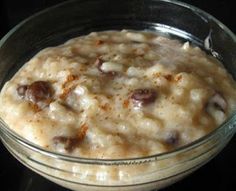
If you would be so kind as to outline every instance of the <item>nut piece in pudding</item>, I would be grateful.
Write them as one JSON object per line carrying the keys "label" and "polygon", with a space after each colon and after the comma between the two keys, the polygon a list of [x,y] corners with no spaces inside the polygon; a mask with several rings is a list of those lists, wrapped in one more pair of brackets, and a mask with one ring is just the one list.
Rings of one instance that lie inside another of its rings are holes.
{"label": "nut piece in pudding", "polygon": [[80,157],[103,159],[113,159],[141,157],[166,152],[192,142],[207,134],[224,122],[235,108],[236,100],[235,82],[220,62],[197,47],[188,43],[184,44],[177,40],[166,38],[154,33],[122,30],[124,31],[112,31],[96,32],[69,40],[63,45],[47,48],[41,51],[25,64],[2,89],[0,96],[0,116],[9,126],[13,130],[30,141],[52,151]]}

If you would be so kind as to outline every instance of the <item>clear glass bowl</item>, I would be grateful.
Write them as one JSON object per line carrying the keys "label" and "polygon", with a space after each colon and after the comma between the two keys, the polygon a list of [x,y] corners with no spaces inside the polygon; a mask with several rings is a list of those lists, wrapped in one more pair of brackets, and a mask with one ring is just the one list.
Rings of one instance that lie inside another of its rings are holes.
{"label": "clear glass bowl", "polygon": [[[192,41],[210,53],[222,60],[227,70],[236,78],[236,39],[233,33],[220,22],[205,12],[194,7],[180,2],[165,0],[137,0],[121,1],[99,0],[82,0],[78,1],[70,1],[45,10],[29,18],[18,25],[7,34],[0,42],[0,80],[1,86],[29,59],[37,52],[45,47],[57,45],[73,37],[95,31],[118,29],[124,29],[147,30],[156,31],[174,36],[181,39]],[[159,189],[176,182],[206,163],[222,150],[232,137],[236,130],[236,116],[234,113],[226,122],[211,133],[204,137],[190,144],[171,152],[140,158],[112,160],[93,159],[73,157],[51,152],[37,146],[29,142],[15,133],[0,119],[0,133],[2,142],[11,153],[15,157],[26,166],[36,172],[56,183],[73,190],[102,191],[125,190],[134,191],[143,191],[155,189]]]}

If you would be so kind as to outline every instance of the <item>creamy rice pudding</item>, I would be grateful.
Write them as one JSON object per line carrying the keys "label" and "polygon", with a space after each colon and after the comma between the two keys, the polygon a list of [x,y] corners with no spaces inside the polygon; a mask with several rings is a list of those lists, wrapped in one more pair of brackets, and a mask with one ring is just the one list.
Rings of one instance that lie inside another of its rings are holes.
{"label": "creamy rice pudding", "polygon": [[124,31],[115,31],[93,32],[88,35],[74,38],[59,46],[47,48],[41,51],[25,64],[3,88],[0,95],[0,116],[12,129],[23,137],[36,144],[50,150],[75,156],[92,158],[109,159],[140,157],[169,151],[193,141],[207,134],[224,122],[236,107],[236,100],[235,82],[220,62],[197,47],[192,45],[188,42],[184,43],[154,33],[122,30]]}

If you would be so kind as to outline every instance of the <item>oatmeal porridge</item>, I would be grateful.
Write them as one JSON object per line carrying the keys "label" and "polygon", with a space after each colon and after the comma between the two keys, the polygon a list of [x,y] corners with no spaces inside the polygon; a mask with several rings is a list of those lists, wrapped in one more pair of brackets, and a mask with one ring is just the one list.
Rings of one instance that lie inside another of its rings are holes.
{"label": "oatmeal porridge", "polygon": [[192,45],[188,42],[183,43],[154,33],[122,30],[118,31],[93,32],[88,35],[74,38],[59,46],[47,48],[41,51],[26,63],[3,88],[0,95],[0,117],[16,132],[28,140],[40,146],[50,150],[75,156],[104,159],[114,159],[140,157],[169,151],[192,142],[207,134],[224,122],[236,107],[236,99],[235,82],[220,62],[197,47]]}

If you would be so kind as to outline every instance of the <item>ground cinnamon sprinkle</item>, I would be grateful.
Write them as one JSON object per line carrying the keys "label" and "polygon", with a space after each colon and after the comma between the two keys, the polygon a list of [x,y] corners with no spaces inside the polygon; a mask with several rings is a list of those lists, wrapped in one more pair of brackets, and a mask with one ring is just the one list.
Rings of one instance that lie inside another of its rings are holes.
{"label": "ground cinnamon sprinkle", "polygon": [[105,42],[101,40],[97,40],[95,44],[98,46],[99,45],[103,44]]}
{"label": "ground cinnamon sprinkle", "polygon": [[30,102],[29,103],[29,104],[32,108],[35,113],[39,112],[40,110],[41,112],[41,109],[37,104]]}
{"label": "ground cinnamon sprinkle", "polygon": [[128,108],[129,104],[129,100],[127,99],[125,100],[124,100],[123,104],[123,108]]}
{"label": "ground cinnamon sprinkle", "polygon": [[68,74],[66,81],[62,84],[62,88],[65,88],[68,84],[69,83],[79,78],[78,77],[77,75],[70,74],[69,76]]}
{"label": "ground cinnamon sprinkle", "polygon": [[104,110],[104,111],[108,111],[110,108],[108,103],[105,104],[100,106],[100,108]]}
{"label": "ground cinnamon sprinkle", "polygon": [[182,79],[182,75],[177,75],[174,80],[176,81],[174,82],[177,82],[181,80]]}
{"label": "ground cinnamon sprinkle", "polygon": [[110,99],[114,96],[111,95],[104,95],[109,99]]}
{"label": "ground cinnamon sprinkle", "polygon": [[63,93],[60,95],[59,96],[60,99],[65,100],[69,94],[75,87],[73,86],[68,88],[63,89]]}
{"label": "ground cinnamon sprinkle", "polygon": [[164,75],[164,78],[169,81],[172,81],[172,75],[170,74],[166,74],[168,75]]}
{"label": "ground cinnamon sprinkle", "polygon": [[53,100],[54,99],[49,98],[45,100],[45,103],[48,105],[50,105],[51,102],[52,104]]}
{"label": "ground cinnamon sprinkle", "polygon": [[162,76],[160,72],[156,72],[158,73],[154,73],[153,76],[154,77],[158,78]]}
{"label": "ground cinnamon sprinkle", "polygon": [[78,135],[78,140],[81,141],[83,140],[86,135],[87,129],[88,131],[88,126],[85,124],[81,125],[81,126],[77,135]]}
{"label": "ground cinnamon sprinkle", "polygon": [[67,78],[67,82],[70,82],[77,79],[79,77],[76,75],[70,74],[72,75],[68,75]]}

